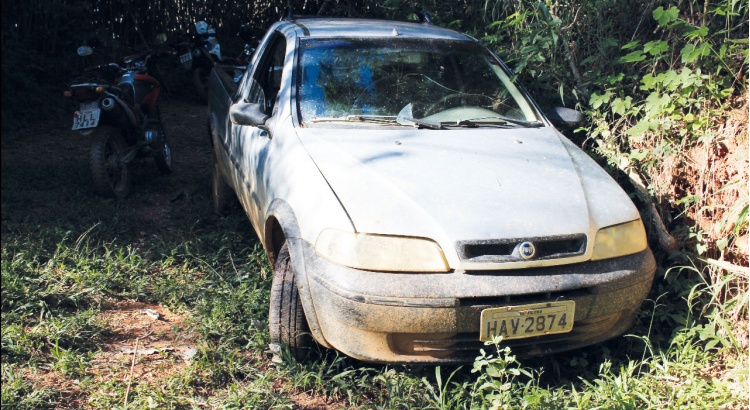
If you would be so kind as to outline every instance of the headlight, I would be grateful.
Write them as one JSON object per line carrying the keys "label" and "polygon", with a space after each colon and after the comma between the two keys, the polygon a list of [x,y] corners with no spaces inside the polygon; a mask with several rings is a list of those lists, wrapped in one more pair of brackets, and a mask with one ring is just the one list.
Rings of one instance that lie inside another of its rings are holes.
{"label": "headlight", "polygon": [[325,229],[319,236],[316,242],[315,249],[318,254],[338,264],[353,268],[366,270],[396,272],[446,272],[450,270],[444,255],[438,244],[429,239],[345,232],[332,229]]}
{"label": "headlight", "polygon": [[633,254],[642,251],[647,248],[647,241],[645,229],[641,219],[601,229],[597,232],[594,244],[592,260],[598,260],[611,258]]}

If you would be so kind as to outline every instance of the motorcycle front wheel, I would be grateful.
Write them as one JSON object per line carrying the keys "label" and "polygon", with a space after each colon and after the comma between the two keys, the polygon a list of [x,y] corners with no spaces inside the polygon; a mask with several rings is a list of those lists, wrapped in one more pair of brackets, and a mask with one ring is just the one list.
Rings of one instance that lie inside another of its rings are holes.
{"label": "motorcycle front wheel", "polygon": [[154,158],[157,167],[160,173],[165,174],[171,173],[173,169],[173,163],[172,150],[164,128],[161,122],[161,116],[157,107],[158,133],[159,137],[155,147]]}
{"label": "motorcycle front wheel", "polygon": [[90,166],[93,179],[94,191],[101,196],[123,199],[128,195],[132,178],[130,164],[122,160],[127,153],[127,145],[119,130],[111,127],[100,127],[95,130],[90,155]]}
{"label": "motorcycle front wheel", "polygon": [[163,139],[155,154],[154,159],[157,167],[159,171],[163,174],[168,174],[172,172],[172,153],[171,148],[167,140]]}

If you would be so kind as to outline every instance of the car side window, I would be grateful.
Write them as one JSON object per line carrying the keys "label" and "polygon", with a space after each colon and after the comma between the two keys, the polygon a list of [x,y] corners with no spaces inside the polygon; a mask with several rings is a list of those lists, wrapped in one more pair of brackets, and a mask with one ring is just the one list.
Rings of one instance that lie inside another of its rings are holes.
{"label": "car side window", "polygon": [[265,95],[263,89],[253,77],[249,77],[244,84],[244,87],[241,93],[241,101],[247,103],[255,103],[259,104],[264,107],[267,105]]}
{"label": "car side window", "polygon": [[236,102],[243,100],[247,94],[248,87],[251,85],[250,78],[251,80],[251,68],[248,67],[243,75],[241,81],[240,79],[239,85],[237,90],[232,98],[233,101]]}
{"label": "car side window", "polygon": [[259,103],[264,107],[264,111],[268,114],[272,113],[276,98],[281,86],[281,78],[286,51],[286,41],[283,35],[277,35],[271,39],[269,45],[260,57],[259,64],[252,74],[248,74],[240,89],[240,97],[242,101],[250,103]]}

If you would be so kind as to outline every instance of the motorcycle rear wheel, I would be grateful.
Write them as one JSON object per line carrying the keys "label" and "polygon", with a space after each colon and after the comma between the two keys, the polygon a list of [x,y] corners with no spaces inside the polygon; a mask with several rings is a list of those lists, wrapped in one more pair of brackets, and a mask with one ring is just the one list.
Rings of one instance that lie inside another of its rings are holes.
{"label": "motorcycle rear wheel", "polygon": [[132,180],[132,174],[130,164],[122,160],[127,153],[127,145],[119,130],[111,127],[101,127],[94,130],[93,142],[90,153],[90,166],[93,179],[94,192],[102,196],[123,199],[128,195]]}

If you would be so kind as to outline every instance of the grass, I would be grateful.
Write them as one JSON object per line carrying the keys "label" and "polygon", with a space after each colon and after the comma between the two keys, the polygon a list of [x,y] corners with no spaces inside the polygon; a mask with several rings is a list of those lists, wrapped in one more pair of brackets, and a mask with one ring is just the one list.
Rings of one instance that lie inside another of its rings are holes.
{"label": "grass", "polygon": [[[156,176],[153,164],[142,164],[131,196],[123,201],[104,200],[89,193],[85,163],[87,143],[54,145],[49,151],[60,154],[38,157],[31,155],[50,136],[36,129],[2,149],[2,408],[102,408],[419,409],[543,409],[746,408],[748,393],[747,336],[732,331],[738,325],[747,325],[747,286],[740,275],[718,288],[703,267],[687,264],[682,256],[659,255],[662,267],[631,334],[587,349],[542,358],[518,360],[509,349],[488,343],[472,366],[386,366],[359,362],[327,350],[313,362],[297,363],[282,352],[282,361],[274,360],[266,327],[271,270],[246,218],[239,209],[223,219],[210,213],[205,134],[185,130],[201,128],[202,107],[174,100],[163,107],[173,135],[180,135],[175,151],[177,171],[171,176]],[[155,308],[167,318],[158,323],[141,313],[143,305]],[[197,124],[175,125],[175,115],[195,114]],[[131,353],[137,338],[141,355]]]}

